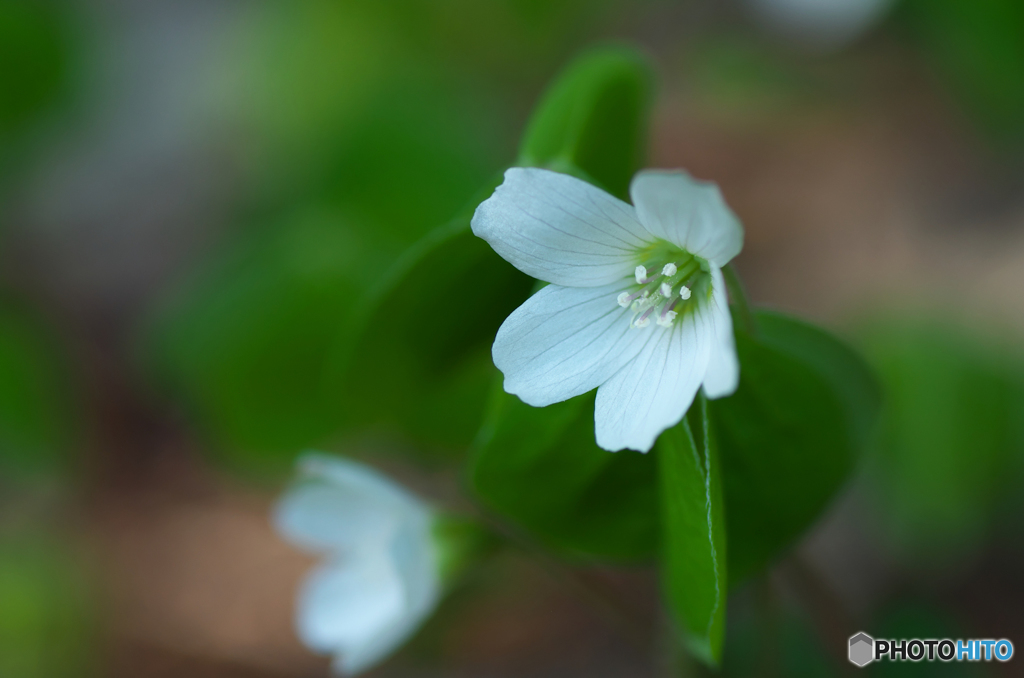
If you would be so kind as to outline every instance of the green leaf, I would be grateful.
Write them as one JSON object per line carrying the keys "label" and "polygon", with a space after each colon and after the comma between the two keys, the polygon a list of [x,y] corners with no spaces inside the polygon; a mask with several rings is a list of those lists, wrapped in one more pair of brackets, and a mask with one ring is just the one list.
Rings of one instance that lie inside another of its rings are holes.
{"label": "green leaf", "polygon": [[486,243],[471,233],[467,216],[436,230],[403,257],[356,313],[355,328],[339,337],[325,382],[338,420],[350,429],[386,425],[425,444],[463,450],[469,446],[481,423],[495,372],[489,350],[500,323],[529,295],[533,281],[497,256]]}
{"label": "green leaf", "polygon": [[855,353],[824,331],[781,315],[761,312],[757,316],[759,335],[756,339],[737,329],[737,348],[741,365],[740,385],[735,395],[711,403],[710,410],[719,439],[730,539],[730,571],[736,584],[765,566],[801,535],[822,513],[851,472],[873,428],[879,410],[879,391],[869,370]]}
{"label": "green leaf", "polygon": [[507,518],[551,548],[570,555],[611,560],[628,560],[649,557],[656,552],[659,537],[655,465],[653,457],[628,451],[613,454],[596,446],[593,415],[594,393],[542,408],[534,408],[496,388],[487,422],[481,432],[468,474],[473,491],[487,507]]}
{"label": "green leaf", "polygon": [[683,421],[660,436],[655,448],[659,471],[663,537],[662,556],[663,582],[673,618],[683,633],[684,642],[692,655],[709,665],[716,666],[720,663],[724,639],[727,586],[726,535],[723,511],[722,484],[715,437],[707,415],[706,400],[700,396]]}
{"label": "green leaf", "polygon": [[68,389],[68,379],[62,368],[62,361],[53,339],[44,329],[11,308],[0,311],[0,477],[29,477],[41,473],[61,471],[66,462],[73,417]]}
{"label": "green leaf", "polygon": [[626,200],[630,179],[640,167],[645,150],[647,117],[651,99],[652,79],[648,62],[635,51],[625,48],[605,48],[586,53],[573,62],[550,87],[534,112],[522,141],[518,165],[537,166],[578,175]]}

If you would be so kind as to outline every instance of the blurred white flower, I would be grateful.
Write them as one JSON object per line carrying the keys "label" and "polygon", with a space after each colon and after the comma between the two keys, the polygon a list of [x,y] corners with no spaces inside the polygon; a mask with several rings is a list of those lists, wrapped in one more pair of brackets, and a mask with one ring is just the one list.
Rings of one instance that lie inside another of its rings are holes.
{"label": "blurred white flower", "polygon": [[661,432],[681,421],[701,385],[711,399],[731,394],[738,384],[739,368],[721,268],[742,250],[743,230],[715,185],[696,181],[683,172],[645,171],[635,176],[629,190],[636,208],[577,178],[541,169],[512,168],[506,172],[504,183],[477,210],[472,221],[473,233],[486,240],[499,255],[527,274],[549,283],[509,316],[499,330],[492,349],[495,365],[505,374],[504,388],[532,406],[546,406],[598,388],[595,413],[597,444],[611,451],[627,448],[648,452]]}
{"label": "blurred white flower", "polygon": [[892,4],[892,0],[746,0],[748,6],[760,23],[773,32],[783,37],[800,43],[808,47],[824,50],[838,49],[855,40],[880,19]]}
{"label": "blurred white flower", "polygon": [[286,493],[275,509],[274,520],[277,530],[298,547],[325,556],[325,561],[307,579],[298,598],[297,629],[301,640],[314,651],[333,654],[335,669],[351,676],[377,664],[407,640],[435,608],[441,592],[440,557],[432,536],[436,515],[424,503],[373,469],[352,461],[313,453],[305,455],[299,462],[300,481]]}

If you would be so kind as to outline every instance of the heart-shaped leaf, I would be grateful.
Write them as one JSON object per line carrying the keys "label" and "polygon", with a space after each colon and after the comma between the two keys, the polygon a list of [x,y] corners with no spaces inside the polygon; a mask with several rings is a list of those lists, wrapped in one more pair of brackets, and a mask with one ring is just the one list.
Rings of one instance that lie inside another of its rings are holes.
{"label": "heart-shaped leaf", "polygon": [[482,430],[469,472],[471,486],[483,503],[547,545],[563,553],[593,558],[627,560],[648,557],[656,552],[658,541],[658,516],[656,466],[652,457],[631,452],[611,453],[596,447],[593,414],[594,393],[542,408],[535,408],[521,402],[518,398],[496,389],[488,418]]}
{"label": "heart-shaped leaf", "polygon": [[761,312],[757,315],[758,335],[754,337],[737,329],[737,348],[741,365],[740,387],[733,396],[712,402],[709,408],[719,442],[723,468],[722,477],[729,524],[731,580],[736,583],[767,565],[819,517],[851,472],[877,418],[880,399],[877,384],[863,361],[852,351],[824,331],[781,315]]}

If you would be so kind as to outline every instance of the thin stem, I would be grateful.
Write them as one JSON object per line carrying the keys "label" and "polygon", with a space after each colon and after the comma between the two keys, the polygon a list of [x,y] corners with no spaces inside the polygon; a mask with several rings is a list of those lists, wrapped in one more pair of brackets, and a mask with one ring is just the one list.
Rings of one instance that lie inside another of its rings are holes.
{"label": "thin stem", "polygon": [[723,269],[723,273],[728,291],[733,303],[738,308],[738,319],[743,331],[752,336],[758,336],[758,331],[756,318],[752,310],[743,284],[733,265],[728,263]]}

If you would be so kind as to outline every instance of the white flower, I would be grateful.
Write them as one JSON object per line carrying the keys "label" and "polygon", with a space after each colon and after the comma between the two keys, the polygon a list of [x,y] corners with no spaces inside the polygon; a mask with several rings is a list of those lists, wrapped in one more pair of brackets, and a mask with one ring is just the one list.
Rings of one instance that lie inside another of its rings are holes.
{"label": "white flower", "polygon": [[495,365],[504,373],[504,388],[532,406],[546,406],[598,388],[595,411],[597,443],[604,449],[649,451],[659,434],[681,420],[702,384],[707,397],[716,398],[734,393],[740,375],[721,267],[741,251],[744,232],[715,185],[696,181],[683,172],[645,171],[635,175],[629,191],[636,208],[572,176],[539,169],[511,168],[494,194],[479,206],[472,220],[473,233],[486,240],[498,254],[526,274],[549,283],[509,316],[499,330],[492,349]]}
{"label": "white flower", "polygon": [[837,49],[855,40],[880,19],[893,3],[893,0],[747,0],[747,4],[760,22],[768,29],[810,47],[826,50]]}
{"label": "white flower", "polygon": [[333,654],[335,668],[351,676],[381,661],[410,637],[437,605],[441,588],[438,552],[431,535],[435,518],[433,512],[422,502],[369,467],[348,460],[310,453],[299,462],[301,481],[284,496],[275,509],[274,521],[278,531],[299,547],[327,557],[305,582],[298,599],[297,628],[301,640],[314,651]]}

